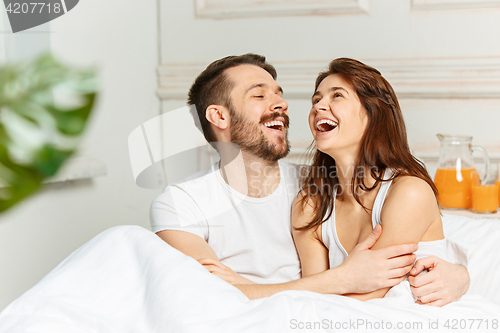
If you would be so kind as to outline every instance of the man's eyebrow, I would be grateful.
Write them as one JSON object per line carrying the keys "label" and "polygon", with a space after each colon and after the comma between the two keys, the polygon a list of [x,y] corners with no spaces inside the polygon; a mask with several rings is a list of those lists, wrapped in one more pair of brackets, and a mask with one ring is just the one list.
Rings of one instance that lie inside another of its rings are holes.
{"label": "man's eyebrow", "polygon": [[[252,89],[259,88],[266,88],[268,87],[267,84],[263,83],[259,83],[251,86],[246,90],[245,94],[252,90]],[[281,92],[281,94],[283,94],[283,90],[281,86],[278,86],[277,91],[277,92]]]}

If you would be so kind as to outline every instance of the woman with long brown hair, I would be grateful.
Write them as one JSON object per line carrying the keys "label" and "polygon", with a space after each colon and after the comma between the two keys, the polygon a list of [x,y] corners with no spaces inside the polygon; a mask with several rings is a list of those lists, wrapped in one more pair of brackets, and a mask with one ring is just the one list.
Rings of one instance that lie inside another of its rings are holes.
{"label": "woman with long brown hair", "polygon": [[[417,259],[433,255],[446,259],[446,247],[439,207],[436,198],[437,190],[422,163],[412,156],[407,141],[406,131],[402,113],[393,89],[377,70],[353,59],[341,58],[332,61],[327,71],[320,73],[316,81],[309,119],[310,128],[315,140],[316,150],[313,161],[303,182],[301,192],[294,203],[292,211],[293,236],[301,263],[303,278],[342,264],[350,252],[380,224],[383,228],[383,233],[372,249],[407,243],[419,243]],[[363,300],[384,297],[390,288],[385,288],[366,294],[347,295]],[[410,297],[411,293],[408,283],[404,281],[399,288]]]}

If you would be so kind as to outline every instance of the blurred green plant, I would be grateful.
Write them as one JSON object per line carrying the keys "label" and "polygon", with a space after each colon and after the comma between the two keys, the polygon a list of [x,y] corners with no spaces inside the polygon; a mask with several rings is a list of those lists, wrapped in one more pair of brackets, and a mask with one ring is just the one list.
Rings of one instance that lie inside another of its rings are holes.
{"label": "blurred green plant", "polygon": [[0,66],[0,212],[5,211],[40,188],[44,180],[55,175],[65,160],[73,154],[78,144],[95,101],[97,87],[95,70],[78,70],[64,66],[48,55],[44,55],[29,63]]}

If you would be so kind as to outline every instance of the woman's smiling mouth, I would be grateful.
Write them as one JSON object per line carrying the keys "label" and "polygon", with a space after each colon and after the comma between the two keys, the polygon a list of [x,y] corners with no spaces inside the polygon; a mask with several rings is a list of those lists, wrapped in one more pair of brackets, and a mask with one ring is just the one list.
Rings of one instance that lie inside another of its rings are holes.
{"label": "woman's smiling mouth", "polygon": [[330,119],[326,118],[320,118],[316,120],[316,129],[320,132],[328,132],[334,130],[338,125],[338,123]]}

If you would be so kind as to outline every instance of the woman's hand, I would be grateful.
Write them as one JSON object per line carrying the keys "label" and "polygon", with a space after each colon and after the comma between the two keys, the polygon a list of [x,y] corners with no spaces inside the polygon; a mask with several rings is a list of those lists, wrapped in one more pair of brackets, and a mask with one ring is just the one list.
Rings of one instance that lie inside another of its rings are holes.
{"label": "woman's hand", "polygon": [[228,267],[223,264],[218,260],[207,258],[205,259],[199,259],[198,262],[204,266],[208,271],[216,276],[233,285],[244,284],[255,284],[255,283],[243,277],[232,270]]}
{"label": "woman's hand", "polygon": [[[418,247],[414,244],[395,245],[387,247],[383,249],[371,250],[374,245],[382,234],[382,227],[377,224],[370,235],[353,249],[341,266],[344,268],[344,275],[349,277],[349,294],[355,293],[362,294],[372,292],[377,292],[378,297],[383,297],[390,287],[397,285],[404,280],[406,275],[412,267],[416,257],[413,253]],[[377,291],[384,290],[381,294]]]}

